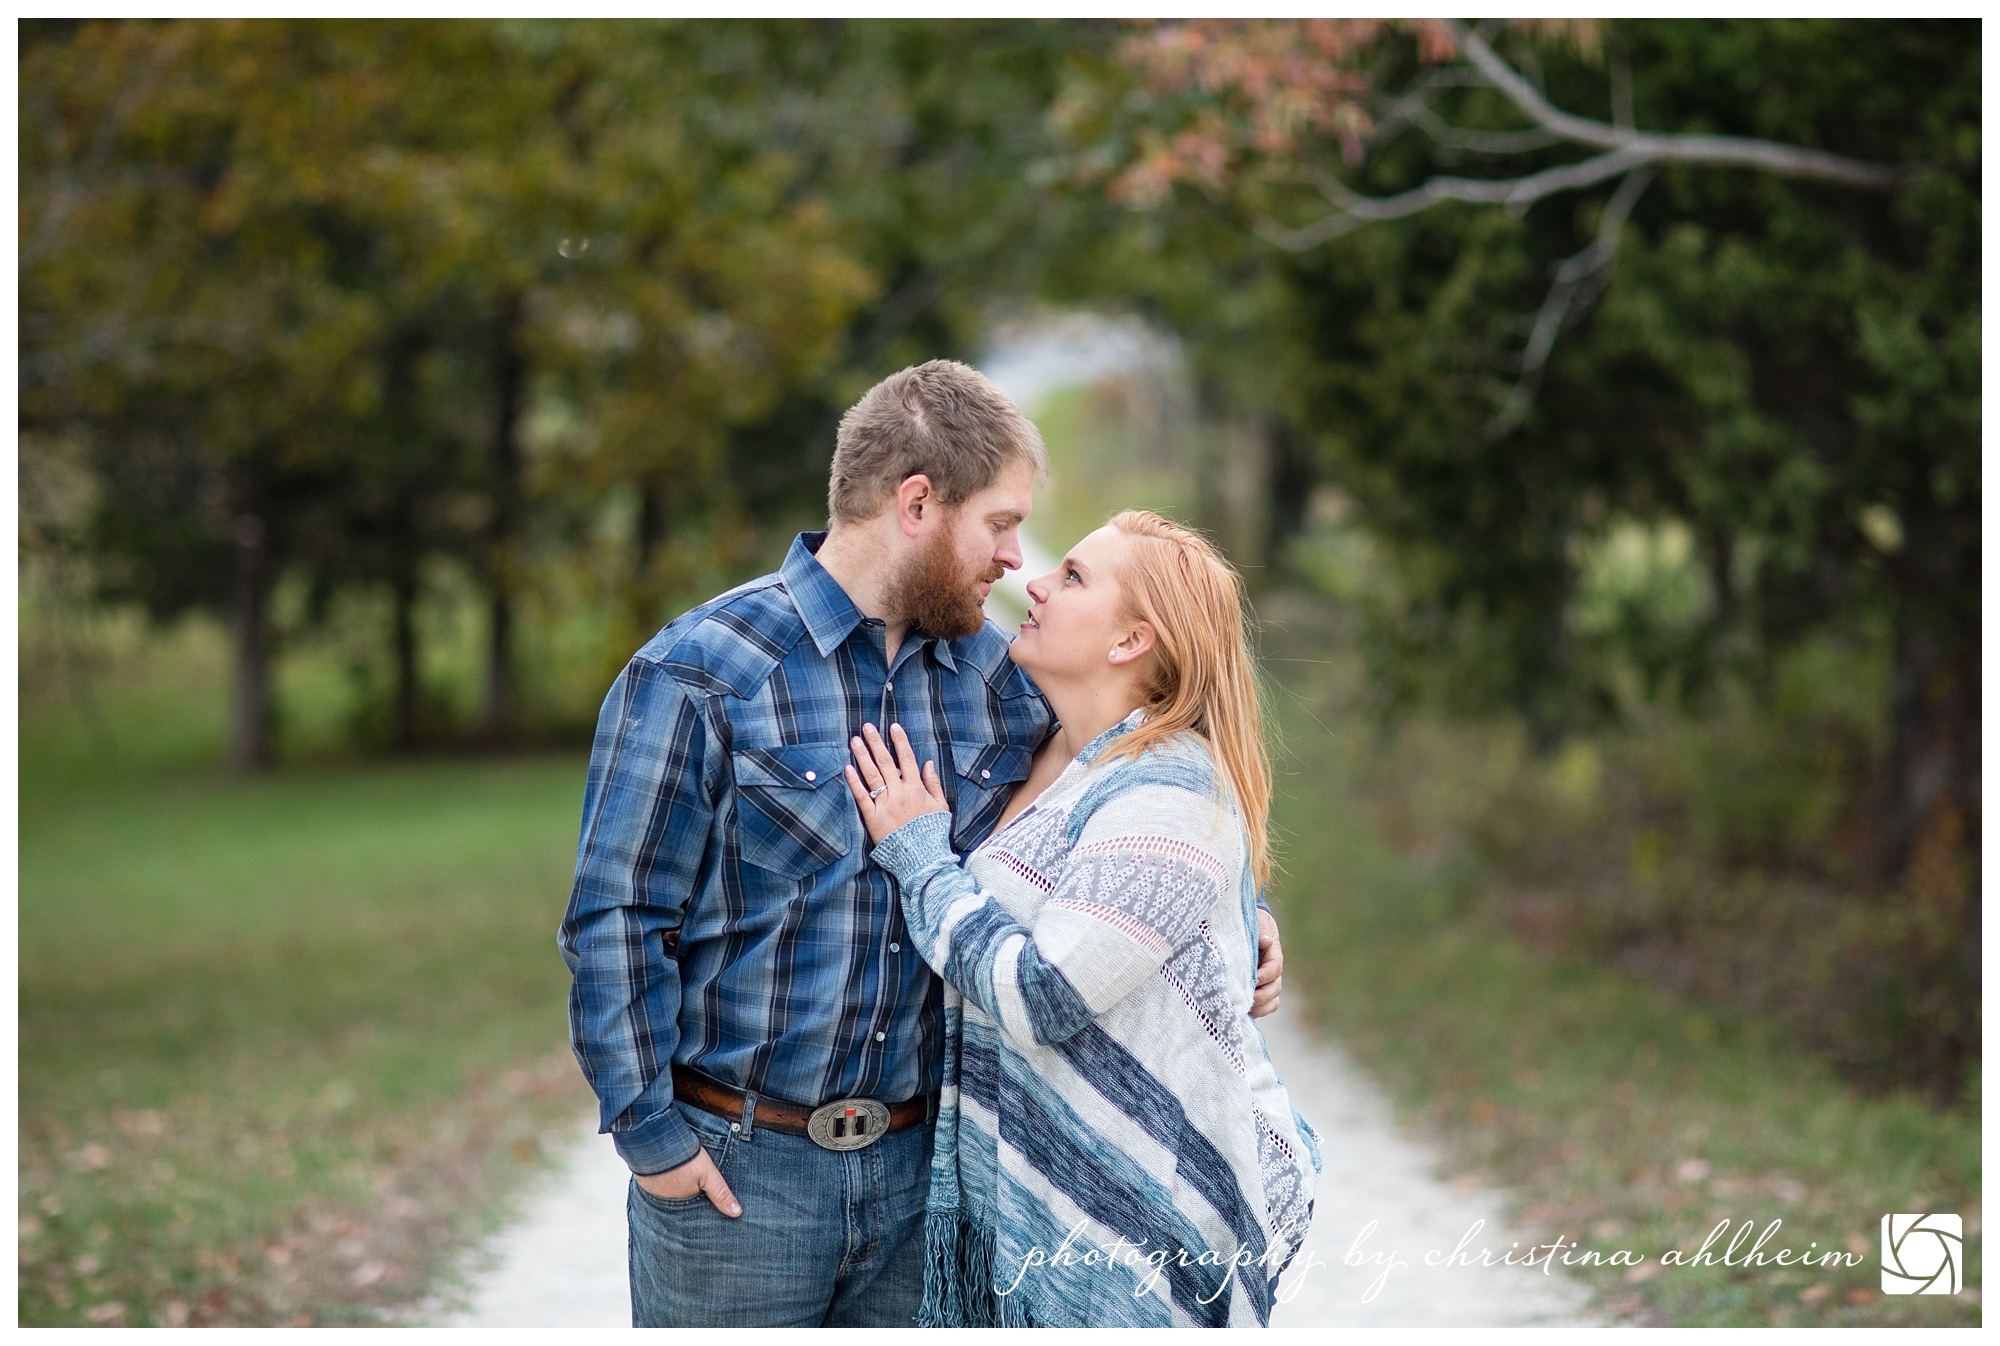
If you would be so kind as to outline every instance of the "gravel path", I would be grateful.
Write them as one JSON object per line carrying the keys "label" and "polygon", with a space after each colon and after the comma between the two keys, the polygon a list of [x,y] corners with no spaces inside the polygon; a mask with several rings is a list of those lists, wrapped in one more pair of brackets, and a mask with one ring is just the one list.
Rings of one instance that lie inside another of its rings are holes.
{"label": "gravel path", "polygon": [[[1523,1236],[1502,1230],[1499,1195],[1438,1180],[1434,1154],[1396,1132],[1389,1105],[1375,1085],[1336,1049],[1303,1029],[1295,1006],[1263,1022],[1271,1050],[1298,1108],[1321,1134],[1325,1170],[1319,1181],[1313,1232],[1282,1283],[1273,1327],[1586,1326],[1580,1284],[1519,1266],[1426,1266],[1424,1252],[1443,1262],[1478,1221],[1485,1222],[1464,1246],[1470,1254],[1491,1248],[1495,1262]],[[627,1172],[592,1118],[581,1122],[566,1157],[521,1199],[516,1221],[464,1261],[459,1288],[432,1301],[417,1318],[444,1327],[620,1327],[628,1325],[624,1207]]]}

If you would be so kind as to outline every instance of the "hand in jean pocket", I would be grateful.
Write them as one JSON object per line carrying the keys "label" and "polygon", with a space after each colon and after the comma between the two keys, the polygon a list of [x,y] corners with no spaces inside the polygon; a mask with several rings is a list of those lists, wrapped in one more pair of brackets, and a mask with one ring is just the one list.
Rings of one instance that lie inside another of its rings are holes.
{"label": "hand in jean pocket", "polygon": [[702,1148],[694,1158],[675,1168],[656,1174],[644,1175],[634,1174],[634,1179],[642,1189],[661,1200],[678,1201],[705,1194],[718,1211],[732,1218],[741,1217],[742,1209],[706,1148]]}

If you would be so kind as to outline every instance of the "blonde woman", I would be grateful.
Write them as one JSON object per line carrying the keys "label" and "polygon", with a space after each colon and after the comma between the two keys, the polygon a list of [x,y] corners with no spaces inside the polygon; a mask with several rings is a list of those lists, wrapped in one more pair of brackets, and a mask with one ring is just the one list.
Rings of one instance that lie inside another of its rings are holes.
{"label": "blonde woman", "polygon": [[1255,898],[1266,876],[1270,785],[1238,576],[1200,536],[1149,512],[1126,511],[1078,543],[1055,572],[1028,585],[1033,604],[1010,656],[1036,680],[1061,722],[988,840],[963,861],[951,850],[949,817],[934,762],[919,765],[900,726],[856,738],[848,778],[881,865],[897,879],[911,938],[945,982],[946,1063],[927,1202],[924,1325],[1166,1326],[1267,1324],[1278,1274],[1305,1237],[1319,1160],[1315,1134],[1292,1109],[1249,1014],[1258,957]]}

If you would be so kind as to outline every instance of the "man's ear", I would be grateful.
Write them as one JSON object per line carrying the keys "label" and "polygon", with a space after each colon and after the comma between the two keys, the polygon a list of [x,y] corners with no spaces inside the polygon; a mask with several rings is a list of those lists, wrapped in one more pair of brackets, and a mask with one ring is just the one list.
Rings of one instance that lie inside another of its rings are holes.
{"label": "man's ear", "polygon": [[1142,620],[1125,632],[1109,651],[1109,661],[1116,666],[1126,666],[1140,660],[1153,650],[1155,645],[1155,631],[1149,622]]}
{"label": "man's ear", "polygon": [[914,538],[920,533],[926,516],[937,511],[939,506],[936,494],[927,475],[923,473],[915,473],[905,478],[898,489],[893,502],[898,525],[905,535]]}

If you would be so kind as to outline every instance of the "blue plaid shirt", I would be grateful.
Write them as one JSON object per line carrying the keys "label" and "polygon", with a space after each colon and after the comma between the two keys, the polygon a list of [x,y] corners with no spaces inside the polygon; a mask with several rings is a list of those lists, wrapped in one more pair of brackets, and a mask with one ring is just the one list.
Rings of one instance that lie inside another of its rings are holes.
{"label": "blue plaid shirt", "polygon": [[920,759],[936,760],[952,803],[954,845],[967,852],[985,838],[1054,722],[1048,703],[1007,655],[1008,638],[996,624],[952,642],[910,633],[888,665],[883,622],[865,618],[814,556],[825,534],[800,534],[778,572],[748,583],[676,619],[635,655],[611,688],[600,714],[586,788],[576,876],[558,942],[574,978],[570,1002],[571,1044],[600,1101],[600,1122],[635,1173],[658,1173],[694,1158],[699,1142],[672,1107],[671,1063],[679,1062],[739,1088],[810,1106],[853,1094],[897,1102],[940,1087],[941,1022],[939,986],[908,938],[894,881],[868,860],[867,838],[843,776],[850,738],[866,723],[904,725]]}

